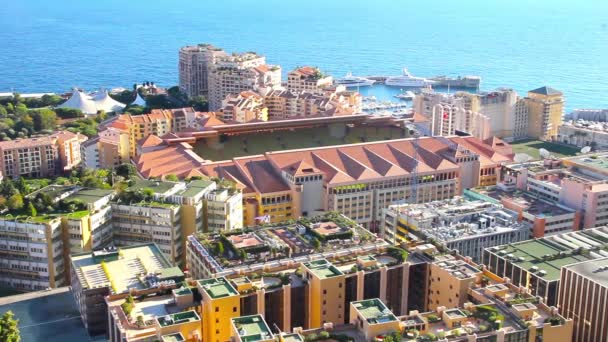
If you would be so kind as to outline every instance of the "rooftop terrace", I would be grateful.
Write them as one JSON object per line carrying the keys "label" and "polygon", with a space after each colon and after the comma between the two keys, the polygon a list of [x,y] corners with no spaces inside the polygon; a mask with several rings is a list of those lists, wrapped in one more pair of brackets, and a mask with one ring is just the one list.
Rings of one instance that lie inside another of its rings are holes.
{"label": "rooftop terrace", "polygon": [[516,190],[517,191],[506,191],[502,190],[497,187],[490,187],[488,188],[479,188],[468,192],[469,194],[473,192],[490,198],[498,202],[504,200],[513,202],[524,208],[526,212],[538,217],[547,217],[558,216],[568,214],[574,214],[575,211],[564,206],[540,199],[528,192]]}
{"label": "rooftop terrace", "polygon": [[140,289],[157,286],[161,282],[170,282],[172,278],[183,278],[183,273],[174,269],[156,245],[154,243],[94,252],[90,252],[72,255],[72,262],[83,288],[93,288],[110,286],[115,293],[122,293],[132,289]]}
{"label": "rooftop terrace", "polygon": [[381,300],[377,299],[370,299],[354,302],[351,303],[357,311],[367,320],[369,324],[377,324],[389,322],[398,320],[394,315],[386,306]]}
{"label": "rooftop terrace", "polygon": [[198,315],[195,311],[191,310],[192,311],[188,311],[177,313],[171,314],[163,316],[157,317],[157,320],[160,326],[163,327],[180,324],[193,322],[200,321],[200,317]]}
{"label": "rooftop terrace", "polygon": [[272,334],[270,329],[262,316],[263,315],[254,315],[250,316],[245,316],[234,318],[232,318],[232,322],[237,330],[240,337],[243,342],[252,342],[272,339]]}
{"label": "rooftop terrace", "polygon": [[216,278],[201,280],[198,281],[199,285],[212,299],[216,299],[231,296],[237,295],[239,294],[229,282],[225,278],[221,277],[222,278]]}
{"label": "rooftop terrace", "polygon": [[149,180],[138,179],[132,186],[126,189],[128,191],[136,191],[141,189],[146,188],[153,190],[157,194],[163,194],[169,191],[179,184],[179,183],[161,181]]}
{"label": "rooftop terrace", "polygon": [[481,272],[480,270],[473,266],[460,259],[456,259],[450,255],[451,256],[440,257],[442,256],[437,257],[437,261],[434,262],[435,265],[448,272],[459,279],[465,279],[474,277],[480,274]]}
{"label": "rooftop terrace", "polygon": [[199,194],[204,191],[210,186],[214,183],[214,182],[206,180],[193,180],[187,184],[185,189],[181,191],[176,194],[177,195],[185,197],[193,197]]}
{"label": "rooftop terrace", "polygon": [[322,259],[323,260],[318,260],[305,263],[304,262],[304,266],[310,270],[314,274],[318,277],[322,279],[330,278],[336,276],[343,275],[343,273],[330,263],[326,260]]}
{"label": "rooftop terrace", "polygon": [[107,196],[112,194],[114,191],[110,189],[82,189],[73,194],[68,197],[71,200],[78,200],[84,202],[82,203],[91,204]]}

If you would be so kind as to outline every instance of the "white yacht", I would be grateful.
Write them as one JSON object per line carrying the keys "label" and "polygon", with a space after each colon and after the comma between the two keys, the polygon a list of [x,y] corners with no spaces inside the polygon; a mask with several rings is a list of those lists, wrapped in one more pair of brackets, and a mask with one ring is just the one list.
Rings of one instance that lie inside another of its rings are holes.
{"label": "white yacht", "polygon": [[405,67],[402,72],[402,75],[398,76],[389,76],[384,83],[388,86],[411,87],[423,87],[431,85],[435,82],[422,77],[416,77],[411,75]]}
{"label": "white yacht", "polygon": [[335,79],[335,84],[343,85],[347,87],[358,87],[369,86],[373,85],[376,81],[361,77],[357,76],[353,76],[351,72],[347,73],[345,77]]}

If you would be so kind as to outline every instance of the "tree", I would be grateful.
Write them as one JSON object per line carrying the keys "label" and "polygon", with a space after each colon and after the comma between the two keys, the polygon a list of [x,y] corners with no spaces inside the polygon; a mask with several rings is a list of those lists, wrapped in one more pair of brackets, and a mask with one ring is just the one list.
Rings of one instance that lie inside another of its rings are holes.
{"label": "tree", "polygon": [[126,179],[128,179],[136,175],[137,171],[134,165],[128,163],[124,163],[122,164],[117,166],[115,169],[117,175],[122,177]]}
{"label": "tree", "polygon": [[225,250],[223,243],[220,241],[219,240],[216,244],[216,253],[219,255],[223,255]]}
{"label": "tree", "polygon": [[7,202],[7,205],[10,210],[18,210],[22,209],[24,205],[23,198],[21,194],[15,194],[11,196],[10,196]]}
{"label": "tree", "polygon": [[5,197],[1,195],[0,196],[0,209],[4,209],[6,206],[7,201]]}
{"label": "tree", "polygon": [[61,118],[75,118],[84,117],[84,115],[81,110],[77,109],[69,108],[56,108],[55,111],[57,115]]}
{"label": "tree", "polygon": [[110,94],[110,98],[111,97],[115,100],[124,104],[129,104],[131,103],[135,100],[136,96],[135,91],[125,90],[120,93],[116,94]]}
{"label": "tree", "polygon": [[316,250],[320,249],[321,245],[321,243],[318,238],[313,238],[312,243],[314,249]]}
{"label": "tree", "polygon": [[33,204],[30,202],[28,205],[28,212],[29,216],[34,217],[38,216],[37,215],[37,211]]}
{"label": "tree", "polygon": [[47,130],[51,130],[55,128],[57,121],[57,117],[56,113],[52,110],[46,108],[41,110],[32,111],[33,127],[35,131]]}
{"label": "tree", "polygon": [[165,180],[174,182],[178,182],[179,180],[179,179],[176,175],[172,174],[170,174],[165,176]]}
{"label": "tree", "polygon": [[54,106],[58,105],[63,102],[65,102],[63,98],[57,95],[43,95],[41,98],[41,102],[42,106]]}
{"label": "tree", "polygon": [[208,111],[208,103],[207,99],[203,96],[194,96],[188,101],[188,105],[192,107],[197,111],[204,112]]}
{"label": "tree", "polygon": [[14,319],[14,314],[9,310],[0,317],[0,341],[7,342],[21,342],[20,332],[18,326],[18,320]]}
{"label": "tree", "polygon": [[4,106],[0,105],[0,117],[4,117],[3,118],[7,116],[8,114],[8,112]]}

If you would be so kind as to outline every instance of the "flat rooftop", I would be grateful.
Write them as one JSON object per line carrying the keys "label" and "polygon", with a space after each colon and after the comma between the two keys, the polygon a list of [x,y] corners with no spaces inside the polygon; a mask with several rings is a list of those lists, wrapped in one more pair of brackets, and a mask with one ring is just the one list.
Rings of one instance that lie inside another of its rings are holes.
{"label": "flat rooftop", "polygon": [[448,258],[439,258],[438,256],[438,261],[433,262],[435,265],[448,272],[459,279],[465,279],[477,276],[481,271],[475,267],[469,264],[462,260],[456,259],[451,256]]}
{"label": "flat rooftop", "polygon": [[240,337],[243,342],[252,342],[264,340],[272,339],[272,334],[270,329],[264,319],[261,315],[252,315],[250,316],[245,316],[234,318],[232,318],[232,322],[237,330]]}
{"label": "flat rooftop", "polygon": [[570,214],[574,215],[575,210],[547,201],[539,199],[527,192],[518,190],[514,191],[505,191],[495,187],[488,188],[476,189],[472,191],[482,195],[484,195],[498,201],[504,200],[511,201],[525,208],[525,211],[535,216],[542,217],[549,217]]}
{"label": "flat rooftop", "polygon": [[591,168],[601,169],[605,172],[608,171],[608,153],[597,153],[599,154],[587,155],[578,157],[568,158],[571,161],[577,164]]}
{"label": "flat rooftop", "polygon": [[200,286],[212,299],[216,299],[230,296],[239,295],[238,291],[226,280],[227,279],[222,277],[220,278],[214,278],[210,279],[200,280],[198,282]]}
{"label": "flat rooftop", "polygon": [[590,261],[583,262],[566,266],[564,267],[580,275],[589,279],[603,287],[608,287],[608,256],[607,258],[597,259]]}
{"label": "flat rooftop", "polygon": [[309,262],[303,264],[307,268],[318,277],[322,279],[330,278],[344,274],[324,258],[320,260],[313,261]]}
{"label": "flat rooftop", "polygon": [[397,321],[397,319],[394,315],[386,306],[381,300],[377,299],[370,299],[354,302],[351,303],[357,311],[371,324],[377,324],[389,322],[393,321]]}
{"label": "flat rooftop", "polygon": [[157,194],[163,194],[167,192],[172,189],[180,183],[178,183],[161,181],[149,180],[138,179],[131,187],[127,188],[128,191],[134,191],[139,190],[143,188],[148,188],[152,190]]}
{"label": "flat rooftop", "polygon": [[215,182],[204,180],[193,180],[186,185],[186,189],[185,189],[181,191],[176,194],[177,195],[185,197],[194,197],[204,191]]}
{"label": "flat rooftop", "polygon": [[288,334],[282,335],[282,338],[284,342],[303,342],[304,340],[304,339],[300,334],[294,333],[292,334]]}
{"label": "flat rooftop", "polygon": [[90,337],[84,325],[74,299],[74,295],[68,286],[48,291],[40,291],[0,298],[0,314],[11,310],[17,319],[22,341],[38,341],[55,342],[78,341],[107,341],[103,335]]}
{"label": "flat rooftop", "polygon": [[156,318],[160,326],[163,327],[180,324],[193,322],[201,320],[197,313],[193,310],[189,311],[176,313],[158,317]]}
{"label": "flat rooftop", "polygon": [[183,272],[174,269],[155,243],[104,250],[72,255],[72,262],[83,288],[93,288],[110,286],[115,293],[122,293],[134,288],[139,289],[148,288],[151,284],[171,278],[183,278]]}
{"label": "flat rooftop", "polygon": [[93,203],[107,196],[111,195],[114,191],[110,189],[82,189],[71,195],[66,198],[73,200],[78,200],[83,202],[89,204]]}
{"label": "flat rooftop", "polygon": [[604,251],[608,246],[608,227],[600,227],[585,230],[555,235],[538,239],[529,240],[512,244],[488,248],[491,252],[509,260],[515,265],[525,270],[533,273],[537,276],[548,281],[559,280],[561,267],[596,259],[591,253],[583,253],[582,250],[593,250],[600,255],[608,257],[608,252]]}
{"label": "flat rooftop", "polygon": [[313,225],[312,229],[319,234],[323,236],[330,236],[339,233],[343,231],[347,231],[349,229],[344,229],[335,223],[331,221],[327,221],[329,222],[320,222],[316,224]]}
{"label": "flat rooftop", "polygon": [[164,342],[182,342],[186,341],[182,334],[178,332],[179,333],[175,333],[161,336],[161,341]]}
{"label": "flat rooftop", "polygon": [[228,238],[237,249],[245,249],[254,247],[264,245],[264,242],[254,233],[245,233],[247,234],[236,235],[232,235],[228,237]]}

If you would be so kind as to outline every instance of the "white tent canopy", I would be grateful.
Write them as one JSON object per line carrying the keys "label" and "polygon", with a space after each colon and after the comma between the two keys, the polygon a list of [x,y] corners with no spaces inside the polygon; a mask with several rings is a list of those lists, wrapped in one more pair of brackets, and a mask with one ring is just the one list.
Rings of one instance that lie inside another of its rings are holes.
{"label": "white tent canopy", "polygon": [[76,89],[74,89],[71,97],[67,101],[57,107],[60,108],[68,108],[77,109],[81,110],[84,114],[97,114],[97,107],[94,101],[90,97]]}
{"label": "white tent canopy", "polygon": [[57,108],[69,108],[81,110],[84,114],[91,115],[96,114],[99,110],[103,110],[106,112],[120,112],[127,106],[111,98],[106,90],[101,90],[92,97],[83,93],[77,89],[74,89],[71,97]]}
{"label": "white tent canopy", "polygon": [[97,110],[103,110],[106,112],[120,112],[127,106],[119,102],[110,97],[107,90],[104,89],[97,93],[94,99],[96,106]]}
{"label": "white tent canopy", "polygon": [[137,92],[136,98],[133,102],[132,104],[134,105],[138,105],[144,107],[147,105],[145,100],[140,96],[139,92]]}

